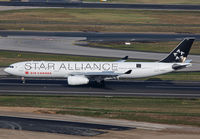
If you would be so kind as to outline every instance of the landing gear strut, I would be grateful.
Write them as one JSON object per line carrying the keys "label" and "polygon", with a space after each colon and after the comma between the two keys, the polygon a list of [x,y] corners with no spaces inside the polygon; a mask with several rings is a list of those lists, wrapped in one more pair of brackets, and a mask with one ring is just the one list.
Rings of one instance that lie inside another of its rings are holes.
{"label": "landing gear strut", "polygon": [[25,78],[23,77],[21,77],[22,84],[25,84]]}
{"label": "landing gear strut", "polygon": [[93,80],[95,81],[91,82],[91,86],[97,88],[95,87],[100,88],[104,88],[105,86],[105,81],[103,80]]}

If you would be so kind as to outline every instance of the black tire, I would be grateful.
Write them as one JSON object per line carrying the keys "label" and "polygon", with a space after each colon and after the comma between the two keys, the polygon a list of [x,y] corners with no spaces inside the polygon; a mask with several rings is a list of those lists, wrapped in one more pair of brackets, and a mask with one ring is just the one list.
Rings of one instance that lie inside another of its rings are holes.
{"label": "black tire", "polygon": [[105,87],[105,81],[103,80],[101,81],[100,82],[100,87],[103,88]]}

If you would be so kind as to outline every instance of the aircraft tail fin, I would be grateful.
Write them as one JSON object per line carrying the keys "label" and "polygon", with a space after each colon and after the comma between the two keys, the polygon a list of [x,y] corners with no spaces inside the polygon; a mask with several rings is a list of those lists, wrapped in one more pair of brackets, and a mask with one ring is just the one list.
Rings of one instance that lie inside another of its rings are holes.
{"label": "aircraft tail fin", "polygon": [[174,50],[172,50],[168,56],[160,61],[159,62],[169,63],[173,63],[173,62],[177,63],[181,63],[185,62],[186,59],[188,55],[192,45],[195,39],[193,38],[186,38],[178,45],[177,46]]}

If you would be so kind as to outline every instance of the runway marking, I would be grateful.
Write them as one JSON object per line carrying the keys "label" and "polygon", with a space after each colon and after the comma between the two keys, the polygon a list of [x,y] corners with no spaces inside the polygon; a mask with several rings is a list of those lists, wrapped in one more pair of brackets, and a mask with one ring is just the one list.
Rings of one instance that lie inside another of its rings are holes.
{"label": "runway marking", "polygon": [[110,95],[108,96],[117,95],[131,95],[146,96],[170,96],[168,97],[173,96],[177,96],[182,97],[180,96],[185,97],[183,96],[192,97],[200,97],[200,94],[179,94],[175,93],[177,94],[165,93],[166,94],[162,93],[125,93],[109,92],[73,92],[57,91],[34,91],[26,90],[28,91],[20,90],[0,90],[0,93],[45,93],[54,94],[52,93],[59,94],[83,94],[88,95],[86,94],[91,95],[91,94],[100,95]]}
{"label": "runway marking", "polygon": [[28,83],[22,84],[24,83],[0,83],[0,85],[5,85],[14,86],[18,85],[16,86],[60,86],[67,85],[67,83],[65,84],[42,84],[36,83],[38,84],[34,83]]}
{"label": "runway marking", "polygon": [[154,88],[164,88],[171,89],[169,88],[176,89],[200,89],[200,87],[195,87],[197,86],[193,87],[188,87],[180,86],[182,87],[169,86],[147,86],[145,87]]}
{"label": "runway marking", "polygon": [[[116,80],[108,80],[105,82],[125,82],[138,83],[142,83],[140,82],[145,83],[173,83],[171,84],[176,83],[182,84],[182,83],[186,84],[184,83],[191,84],[200,84],[200,81],[164,81],[166,80],[160,81],[155,81],[157,80],[153,81],[139,80],[120,80],[122,81]],[[62,81],[67,83],[67,79],[62,79],[64,78],[60,79],[41,79],[39,80],[32,78],[28,79],[27,80],[27,81],[31,80],[38,81]],[[5,80],[16,80],[20,82],[21,81],[21,79],[15,78],[1,78],[0,80],[4,81]],[[26,84],[30,84],[32,83],[28,83]],[[4,84],[2,83],[0,83],[0,84]],[[8,83],[11,84],[13,83]],[[18,83],[20,84],[22,83]]]}

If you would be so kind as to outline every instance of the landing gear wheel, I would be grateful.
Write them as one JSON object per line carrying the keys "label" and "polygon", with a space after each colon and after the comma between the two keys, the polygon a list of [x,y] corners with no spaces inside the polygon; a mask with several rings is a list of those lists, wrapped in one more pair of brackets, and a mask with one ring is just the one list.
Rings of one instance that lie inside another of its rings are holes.
{"label": "landing gear wheel", "polygon": [[105,81],[103,80],[101,81],[100,82],[100,87],[103,88],[105,87]]}
{"label": "landing gear wheel", "polygon": [[24,77],[21,77],[22,84],[25,84],[26,82]]}

